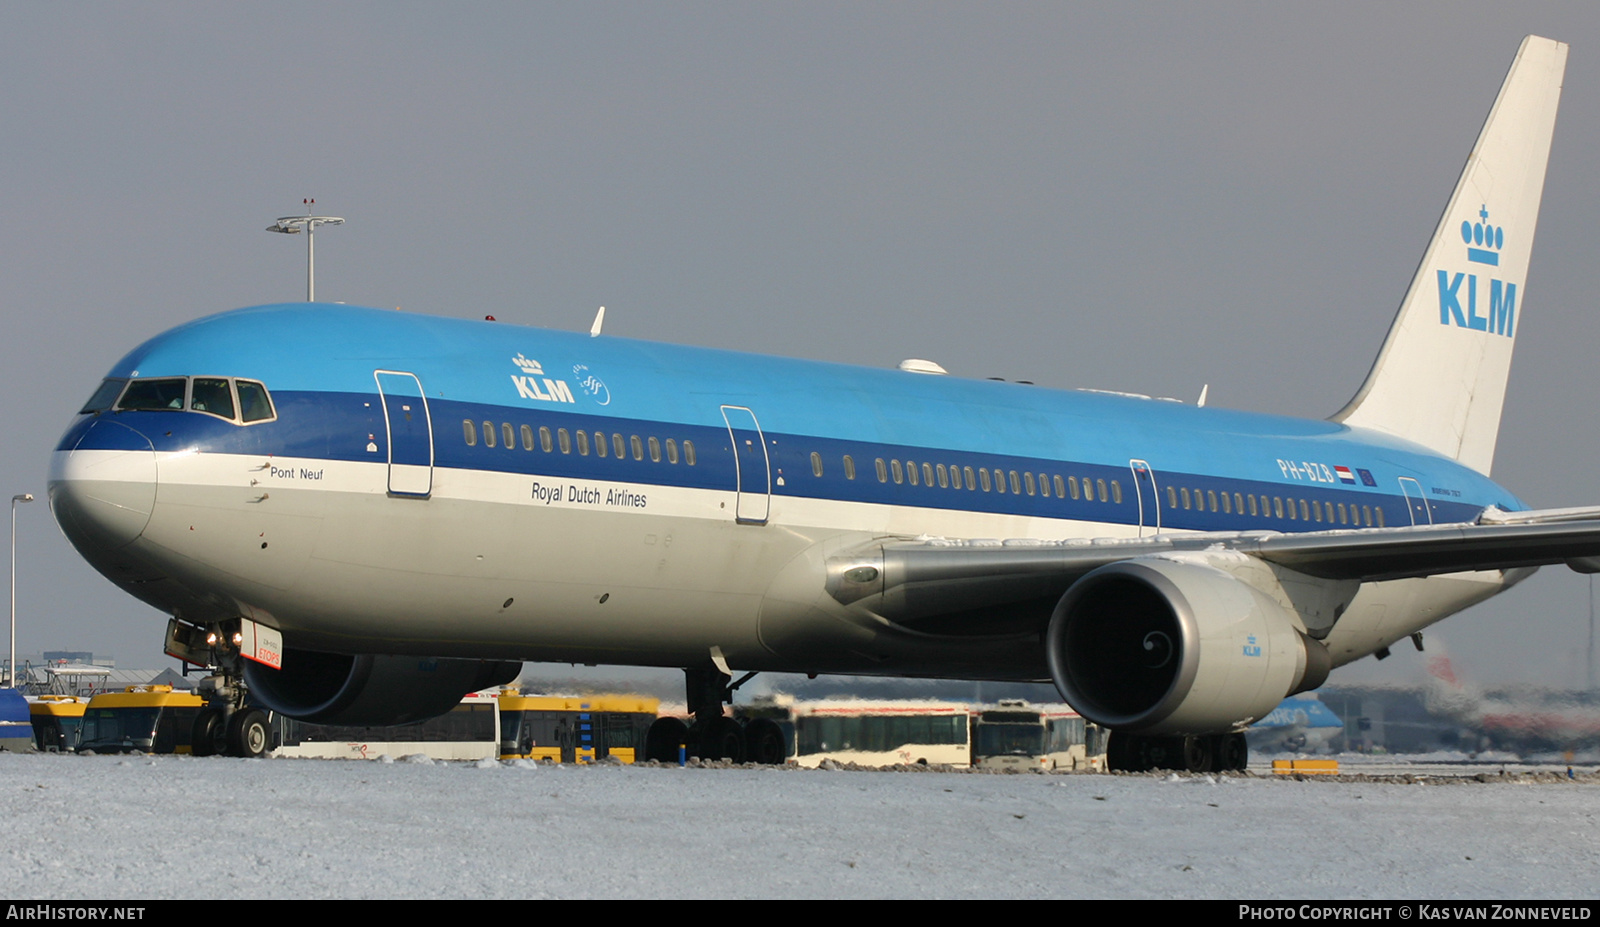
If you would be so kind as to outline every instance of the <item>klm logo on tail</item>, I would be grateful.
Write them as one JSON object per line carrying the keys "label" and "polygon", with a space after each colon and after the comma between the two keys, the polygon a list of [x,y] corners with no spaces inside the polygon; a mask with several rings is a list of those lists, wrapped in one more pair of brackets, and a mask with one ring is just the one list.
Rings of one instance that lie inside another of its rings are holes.
{"label": "klm logo on tail", "polygon": [[[1444,270],[1437,270],[1441,323],[1510,337],[1514,336],[1516,284],[1492,278],[1488,282],[1488,315],[1479,315],[1479,283],[1477,273],[1450,273]],[[1505,236],[1503,228],[1488,224],[1489,213],[1485,205],[1479,211],[1480,223],[1461,222],[1461,232],[1468,262],[1498,267]]]}

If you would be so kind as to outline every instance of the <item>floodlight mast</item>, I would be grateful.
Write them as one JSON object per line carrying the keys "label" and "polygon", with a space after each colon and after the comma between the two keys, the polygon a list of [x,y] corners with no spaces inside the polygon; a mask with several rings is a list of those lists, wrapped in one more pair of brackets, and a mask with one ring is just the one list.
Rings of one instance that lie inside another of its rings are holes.
{"label": "floodlight mast", "polygon": [[323,225],[342,225],[345,220],[340,217],[310,215],[315,203],[315,199],[306,199],[307,215],[284,217],[277,219],[274,225],[267,227],[266,231],[287,234],[296,234],[305,231],[307,243],[307,302],[315,302],[314,265],[314,232],[317,227]]}

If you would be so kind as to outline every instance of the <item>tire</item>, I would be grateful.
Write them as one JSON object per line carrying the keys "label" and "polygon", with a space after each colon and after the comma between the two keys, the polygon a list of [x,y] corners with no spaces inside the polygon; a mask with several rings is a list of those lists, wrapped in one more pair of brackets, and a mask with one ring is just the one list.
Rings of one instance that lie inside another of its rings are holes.
{"label": "tire", "polygon": [[1182,738],[1183,766],[1190,772],[1208,773],[1215,771],[1217,764],[1217,739],[1208,735],[1191,735]]}
{"label": "tire", "polygon": [[1224,771],[1246,771],[1249,751],[1247,737],[1242,733],[1234,733],[1220,736],[1220,743],[1218,753],[1218,768]]}
{"label": "tire", "polygon": [[727,760],[734,763],[743,763],[746,757],[744,728],[736,720],[725,717],[712,717],[706,726],[696,725],[696,731],[691,731],[691,736],[698,732],[698,754],[703,760]]}
{"label": "tire", "polygon": [[680,745],[686,743],[688,727],[681,719],[669,716],[657,718],[647,730],[645,738],[645,759],[668,763],[678,763],[678,753]]}
{"label": "tire", "polygon": [[224,715],[218,708],[205,707],[196,715],[191,731],[191,755],[198,757],[212,756],[220,752],[219,748],[222,744],[225,732]]}
{"label": "tire", "polygon": [[264,756],[270,747],[270,732],[265,712],[254,708],[237,711],[228,726],[228,745],[230,754],[237,757],[252,758]]}
{"label": "tire", "polygon": [[788,756],[781,727],[776,722],[769,719],[761,718],[750,722],[745,729],[746,755],[751,762],[766,765],[782,765]]}

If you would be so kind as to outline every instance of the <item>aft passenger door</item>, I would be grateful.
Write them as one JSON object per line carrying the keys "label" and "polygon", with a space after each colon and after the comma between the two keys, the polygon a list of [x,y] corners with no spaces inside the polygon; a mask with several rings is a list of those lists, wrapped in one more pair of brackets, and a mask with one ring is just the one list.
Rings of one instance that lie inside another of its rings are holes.
{"label": "aft passenger door", "polygon": [[721,411],[730,434],[736,466],[736,520],[743,524],[765,524],[769,519],[771,486],[770,461],[763,434],[752,410],[746,407],[723,405]]}
{"label": "aft passenger door", "polygon": [[1406,500],[1412,525],[1423,525],[1432,524],[1432,516],[1430,507],[1417,480],[1409,477],[1400,477],[1399,482]]}
{"label": "aft passenger door", "polygon": [[431,495],[431,478],[434,459],[430,417],[426,400],[419,379],[412,373],[377,369],[374,373],[384,411],[388,449],[388,492],[393,495],[427,498]]}

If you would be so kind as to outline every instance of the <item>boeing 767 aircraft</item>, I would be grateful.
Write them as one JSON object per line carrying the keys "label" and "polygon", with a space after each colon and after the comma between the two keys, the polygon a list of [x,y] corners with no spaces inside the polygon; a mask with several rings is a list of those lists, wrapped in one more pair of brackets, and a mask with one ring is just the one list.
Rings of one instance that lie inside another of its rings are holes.
{"label": "boeing 767 aircraft", "polygon": [[765,671],[1051,681],[1082,715],[1110,729],[1113,768],[1242,768],[1245,728],[1292,694],[1318,687],[1333,668],[1375,653],[1515,584],[1546,563],[1600,571],[1600,508],[1531,511],[1489,478],[1567,53],[1565,44],[1530,36],[1521,46],[1365,383],[1330,420],[1299,420],[1109,393],[950,377],[927,361],[870,369],[329,304],[273,305],[220,313],[155,336],[115,364],[54,450],[49,493],[59,526],[97,571],[169,615],[166,650],[212,670],[194,749],[254,755],[266,748],[265,710],[327,723],[392,723],[443,713],[466,692],[511,680],[524,660],[683,667],[694,725],[662,718],[646,746],[662,757],[683,738],[699,756],[782,761],[776,726],[724,717],[735,674]]}

